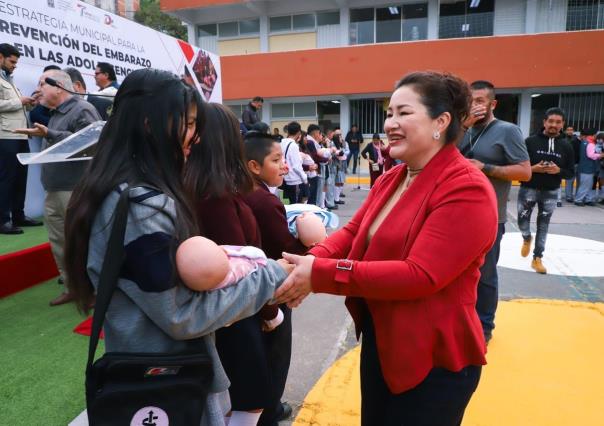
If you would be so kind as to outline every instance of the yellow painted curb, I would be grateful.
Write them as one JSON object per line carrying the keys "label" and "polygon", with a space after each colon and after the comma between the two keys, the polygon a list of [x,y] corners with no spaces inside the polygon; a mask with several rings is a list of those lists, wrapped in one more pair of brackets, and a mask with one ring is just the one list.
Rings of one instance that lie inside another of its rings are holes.
{"label": "yellow painted curb", "polygon": [[360,379],[359,375],[360,359],[360,346],[357,346],[339,359],[327,370],[311,390],[305,399],[293,425],[354,426],[360,425]]}
{"label": "yellow painted curb", "polygon": [[[551,426],[604,425],[602,410],[604,398],[604,371],[601,367],[604,354],[604,303],[530,299],[500,302],[497,315],[497,327],[487,355],[489,364],[484,368],[479,386],[466,411],[463,426],[508,426],[512,425]],[[355,347],[330,367],[308,394],[293,425],[340,426],[360,426],[359,347]]]}
{"label": "yellow painted curb", "polygon": [[346,183],[351,184],[369,184],[370,182],[370,177],[366,176],[359,176],[361,177],[353,176],[347,176],[346,179]]}

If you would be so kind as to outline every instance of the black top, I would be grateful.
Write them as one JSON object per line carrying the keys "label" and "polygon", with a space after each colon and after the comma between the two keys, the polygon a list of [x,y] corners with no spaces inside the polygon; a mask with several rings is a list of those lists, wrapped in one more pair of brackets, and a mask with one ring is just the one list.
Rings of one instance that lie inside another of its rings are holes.
{"label": "black top", "polygon": [[543,161],[547,161],[555,163],[560,169],[560,173],[556,174],[538,173],[533,173],[531,179],[527,182],[522,182],[520,186],[543,190],[554,190],[560,188],[561,179],[571,179],[574,175],[574,153],[571,145],[566,137],[562,135],[552,138],[540,133],[527,138],[525,141],[530,160],[531,166]]}
{"label": "black top", "polygon": [[348,142],[349,146],[356,146],[360,145],[363,141],[363,135],[360,131],[354,132],[352,130],[347,133],[347,134],[345,138],[346,142]]}

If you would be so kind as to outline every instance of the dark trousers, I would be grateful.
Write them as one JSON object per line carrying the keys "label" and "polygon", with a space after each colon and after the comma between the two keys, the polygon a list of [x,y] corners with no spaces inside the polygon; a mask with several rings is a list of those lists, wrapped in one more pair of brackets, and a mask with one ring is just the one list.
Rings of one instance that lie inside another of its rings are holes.
{"label": "dark trousers", "polygon": [[378,356],[374,328],[369,313],[363,327],[363,335],[361,351],[361,393],[362,397],[361,416],[361,426],[454,426],[461,425],[465,409],[478,385],[481,372],[481,366],[468,366],[458,372],[454,372],[441,368],[433,368],[425,379],[415,387],[399,394],[392,394],[385,383]]}
{"label": "dark trousers", "polygon": [[271,377],[270,368],[259,317],[255,315],[238,321],[227,327],[216,330],[216,347],[223,367],[231,383],[229,388],[232,410],[237,411],[247,411],[265,408],[271,404]]}
{"label": "dark trousers", "polygon": [[350,152],[347,158],[346,163],[346,169],[348,170],[351,158],[353,159],[353,167],[352,174],[355,174],[358,166],[359,162],[360,149],[358,144],[354,146],[349,144],[350,148]]}
{"label": "dark trousers", "polygon": [[0,224],[3,224],[11,220],[16,221],[22,220],[24,216],[24,208],[27,180],[27,166],[22,165],[17,159],[16,154],[18,153],[29,152],[28,140],[11,140],[5,139],[0,141]]}
{"label": "dark trousers", "polygon": [[284,321],[276,329],[271,332],[264,334],[269,368],[271,380],[270,405],[263,412],[257,426],[278,426],[277,418],[281,415],[281,399],[283,395],[290,366],[292,343],[292,326],[291,309],[284,305],[279,305],[284,314]]}
{"label": "dark trousers", "polygon": [[489,340],[495,327],[494,319],[498,303],[498,280],[497,265],[500,254],[500,245],[502,237],[505,232],[505,223],[499,223],[496,240],[490,251],[486,254],[484,263],[480,269],[481,276],[480,277],[477,290],[477,298],[476,309],[482,324],[485,340]]}
{"label": "dark trousers", "polygon": [[517,205],[518,214],[517,221],[524,240],[530,240],[531,236],[530,225],[530,220],[535,204],[538,208],[538,211],[536,223],[537,227],[536,232],[535,244],[533,253],[534,257],[543,257],[550,219],[556,207],[557,199],[557,190],[541,190],[525,187],[519,189]]}
{"label": "dark trousers", "polygon": [[308,178],[309,190],[309,195],[307,203],[310,204],[316,204],[317,200],[317,189],[319,180],[318,176],[312,178]]}
{"label": "dark trousers", "polygon": [[299,197],[299,185],[289,185],[284,183],[283,186],[283,191],[284,197],[288,199],[290,204],[293,204],[298,203]]}
{"label": "dark trousers", "polygon": [[383,165],[379,165],[378,171],[374,171],[371,164],[370,164],[369,168],[370,180],[370,188],[372,188],[375,182],[383,172]]}

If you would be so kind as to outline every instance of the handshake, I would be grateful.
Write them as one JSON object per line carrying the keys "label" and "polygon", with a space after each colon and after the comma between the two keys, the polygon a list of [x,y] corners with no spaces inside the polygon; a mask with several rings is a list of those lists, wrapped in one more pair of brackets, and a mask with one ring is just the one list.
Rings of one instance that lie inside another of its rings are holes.
{"label": "handshake", "polygon": [[283,252],[283,258],[277,261],[289,275],[275,293],[272,303],[277,304],[286,303],[290,308],[294,308],[300,305],[303,300],[312,291],[311,274],[315,256],[309,255],[301,256]]}

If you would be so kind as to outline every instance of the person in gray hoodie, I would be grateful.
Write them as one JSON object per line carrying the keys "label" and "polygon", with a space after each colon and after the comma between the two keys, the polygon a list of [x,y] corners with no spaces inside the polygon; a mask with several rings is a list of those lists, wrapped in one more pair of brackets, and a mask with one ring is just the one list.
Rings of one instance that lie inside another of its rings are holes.
{"label": "person in gray hoodie", "polygon": [[70,289],[80,310],[86,312],[93,302],[101,271],[120,193],[129,190],[129,208],[124,243],[125,258],[122,265],[117,287],[112,297],[105,319],[105,348],[107,352],[181,353],[188,350],[206,354],[212,359],[213,374],[201,426],[223,426],[230,407],[228,392],[229,382],[215,348],[214,331],[256,313],[268,301],[286,276],[285,262],[269,260],[267,265],[244,278],[236,285],[208,292],[197,292],[185,287],[174,267],[175,250],[182,241],[198,233],[195,217],[182,183],[182,172],[188,145],[197,140],[204,118],[197,111],[201,101],[198,93],[168,72],[151,69],[141,69],[133,72],[126,77],[116,96],[112,113],[100,137],[96,154],[85,176],[75,189],[66,220],[66,263]]}

